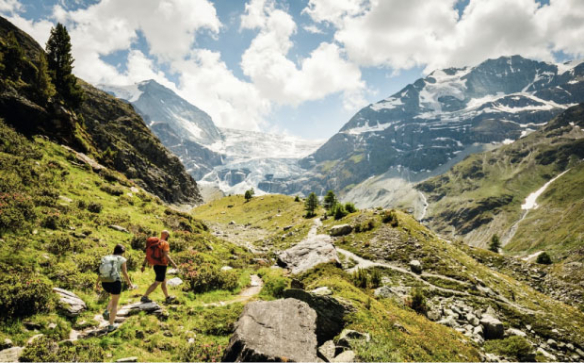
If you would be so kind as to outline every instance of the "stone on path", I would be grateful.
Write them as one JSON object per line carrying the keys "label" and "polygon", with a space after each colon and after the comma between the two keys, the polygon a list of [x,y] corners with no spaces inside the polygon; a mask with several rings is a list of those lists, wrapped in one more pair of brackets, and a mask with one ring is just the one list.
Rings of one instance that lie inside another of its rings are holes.
{"label": "stone on path", "polygon": [[63,310],[66,315],[70,317],[75,317],[79,316],[81,312],[85,310],[87,307],[84,301],[75,294],[67,290],[62,289],[54,286],[53,291],[58,294],[59,298],[59,308]]}
{"label": "stone on path", "polygon": [[23,352],[24,348],[22,347],[14,347],[0,351],[0,362],[19,362],[19,359]]}
{"label": "stone on path", "polygon": [[419,260],[413,260],[409,262],[409,266],[412,272],[413,272],[417,274],[421,274],[422,272],[422,266]]}
{"label": "stone on path", "polygon": [[235,326],[235,330],[225,351],[222,361],[232,362],[237,361],[247,362],[252,361],[295,361],[312,362],[317,361],[316,312],[304,302],[291,298],[274,301],[258,301],[247,304]]}
{"label": "stone on path", "polygon": [[183,280],[178,277],[176,277],[169,280],[167,280],[167,286],[175,287],[180,285],[183,284]]}

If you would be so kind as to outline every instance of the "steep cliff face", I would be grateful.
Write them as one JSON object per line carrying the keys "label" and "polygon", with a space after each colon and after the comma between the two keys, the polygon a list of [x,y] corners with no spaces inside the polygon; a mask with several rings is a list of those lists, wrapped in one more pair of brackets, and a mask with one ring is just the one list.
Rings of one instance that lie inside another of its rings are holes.
{"label": "steep cliff face", "polygon": [[180,204],[197,204],[202,200],[195,181],[186,171],[178,158],[169,152],[147,127],[142,119],[131,106],[79,80],[85,92],[86,99],[79,111],[73,112],[54,100],[43,104],[39,103],[31,96],[34,91],[29,81],[39,56],[44,50],[31,38],[5,19],[0,17],[0,39],[4,43],[8,34],[14,33],[28,60],[25,64],[31,69],[23,68],[21,79],[17,82],[2,81],[0,87],[0,117],[19,131],[28,135],[42,134],[90,155],[123,173],[151,192],[168,202]]}

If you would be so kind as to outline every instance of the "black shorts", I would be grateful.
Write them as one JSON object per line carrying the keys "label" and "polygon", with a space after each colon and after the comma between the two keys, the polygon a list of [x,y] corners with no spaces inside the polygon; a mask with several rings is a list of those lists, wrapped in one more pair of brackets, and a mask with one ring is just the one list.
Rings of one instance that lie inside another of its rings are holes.
{"label": "black shorts", "polygon": [[160,282],[164,282],[166,278],[167,266],[163,265],[154,265],[153,268],[156,275],[155,281]]}
{"label": "black shorts", "polygon": [[105,291],[113,295],[117,295],[121,294],[122,286],[121,281],[116,281],[114,282],[102,282],[102,286]]}

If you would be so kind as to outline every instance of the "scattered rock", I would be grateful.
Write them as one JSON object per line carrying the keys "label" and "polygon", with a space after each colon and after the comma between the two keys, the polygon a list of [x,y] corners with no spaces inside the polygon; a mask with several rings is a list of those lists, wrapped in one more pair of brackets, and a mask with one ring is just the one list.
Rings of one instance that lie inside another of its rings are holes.
{"label": "scattered rock", "polygon": [[41,324],[29,321],[24,321],[23,324],[26,329],[31,331],[43,329]]}
{"label": "scattered rock", "polygon": [[127,358],[122,358],[117,360],[116,362],[138,362],[138,357],[125,357]]}
{"label": "scattered rock", "polygon": [[322,344],[318,349],[318,353],[319,357],[327,362],[329,362],[333,360],[335,356],[336,348],[335,343],[331,340],[329,340]]}
{"label": "scattered rock", "polygon": [[3,350],[11,348],[14,346],[13,343],[10,339],[6,338],[1,344],[0,342],[0,350]]}
{"label": "scattered rock", "polygon": [[236,222],[235,221],[231,221],[230,220],[229,225],[236,225]]}
{"label": "scattered rock", "polygon": [[167,286],[175,287],[180,285],[183,284],[183,280],[181,278],[177,277],[176,277],[169,280],[167,280]]}
{"label": "scattered rock", "polygon": [[24,348],[22,347],[14,347],[0,351],[0,362],[19,362],[20,356],[22,355]]}
{"label": "scattered rock", "polygon": [[317,314],[307,303],[298,300],[288,298],[274,301],[258,301],[247,304],[235,326],[235,330],[224,353],[222,361],[226,362],[273,361],[317,361],[317,340],[315,335]]}
{"label": "scattered rock", "polygon": [[60,195],[59,194],[59,199],[63,201],[68,203],[72,203],[73,201],[73,200],[67,197]]}
{"label": "scattered rock", "polygon": [[328,287],[324,286],[315,289],[311,291],[312,294],[321,296],[325,296],[332,295],[333,293]]}
{"label": "scattered rock", "polygon": [[480,322],[484,329],[484,335],[485,339],[499,339],[503,338],[504,334],[504,328],[502,322],[493,316],[488,314],[484,314]]}
{"label": "scattered rock", "polygon": [[43,337],[45,335],[43,334],[37,334],[28,339],[27,344],[27,345],[31,345],[37,340]]}
{"label": "scattered rock", "polygon": [[513,335],[522,337],[526,337],[527,335],[526,333],[518,329],[512,328],[510,328],[506,330],[506,333],[509,335]]}
{"label": "scattered rock", "polygon": [[351,350],[346,350],[337,356],[331,361],[334,362],[354,362],[355,360],[355,353]]}
{"label": "scattered rock", "polygon": [[124,306],[118,311],[117,316],[120,317],[128,317],[139,313],[143,311],[148,314],[153,314],[162,317],[164,314],[161,306],[154,302],[148,303],[136,303]]}
{"label": "scattered rock", "polygon": [[353,227],[347,224],[345,224],[341,225],[333,226],[329,231],[331,236],[343,236],[349,234],[353,231]]}
{"label": "scattered rock", "polygon": [[409,266],[413,273],[420,274],[422,273],[422,266],[419,260],[413,260],[409,262]]}
{"label": "scattered rock", "polygon": [[368,343],[371,339],[369,334],[367,333],[362,333],[354,330],[346,329],[341,332],[338,342],[338,345],[346,347],[351,347],[351,342],[355,340],[363,340]]}
{"label": "scattered rock", "polygon": [[171,268],[167,270],[167,275],[176,275],[178,274],[178,270],[174,268]]}
{"label": "scattered rock", "polygon": [[548,352],[542,348],[541,347],[537,349],[536,353],[538,353],[544,356],[550,361],[557,361],[557,360],[556,356]]}
{"label": "scattered rock", "polygon": [[221,271],[228,271],[234,269],[230,266],[223,266],[222,268],[221,266]]}
{"label": "scattered rock", "polygon": [[480,321],[474,314],[470,313],[466,315],[466,319],[472,326],[476,326],[480,325]]}
{"label": "scattered rock", "polygon": [[458,326],[458,325],[455,318],[452,316],[450,315],[438,321],[438,323],[449,327],[454,328]]}
{"label": "scattered rock", "polygon": [[53,330],[57,328],[57,324],[53,322],[54,323],[50,323],[48,326],[48,330],[49,329]]}
{"label": "scattered rock", "polygon": [[553,349],[557,349],[558,345],[556,341],[552,339],[548,339],[546,343]]}
{"label": "scattered rock", "polygon": [[87,307],[84,301],[80,299],[77,295],[67,290],[62,289],[54,286],[53,291],[59,295],[59,308],[69,317],[76,317],[80,315]]}
{"label": "scattered rock", "polygon": [[287,231],[293,228],[293,227],[294,226],[291,225],[283,227],[283,231]]}
{"label": "scattered rock", "polygon": [[292,279],[291,283],[290,285],[292,289],[297,289],[304,290],[305,288],[305,286],[303,282],[297,279]]}
{"label": "scattered rock", "polygon": [[130,232],[125,228],[121,226],[117,225],[109,225],[109,228],[120,232],[127,233],[129,234]]}
{"label": "scattered rock", "polygon": [[280,253],[277,262],[279,266],[290,269],[292,274],[299,274],[305,272],[319,264],[333,262],[339,266],[341,266],[337,252],[329,237],[322,234],[320,239],[318,236],[304,240],[291,248]]}

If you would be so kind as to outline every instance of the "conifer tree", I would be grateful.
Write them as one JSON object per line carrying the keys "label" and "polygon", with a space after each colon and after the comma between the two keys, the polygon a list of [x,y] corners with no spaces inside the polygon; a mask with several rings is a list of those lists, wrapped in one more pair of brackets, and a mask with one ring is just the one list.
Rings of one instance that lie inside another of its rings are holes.
{"label": "conifer tree", "polygon": [[48,100],[55,95],[55,87],[52,82],[50,76],[49,77],[48,64],[45,55],[41,53],[38,58],[37,66],[37,70],[32,86],[32,90],[34,97],[38,101],[36,102],[44,103]]}
{"label": "conifer tree", "polygon": [[253,188],[250,188],[252,189],[246,191],[244,197],[246,201],[248,201],[254,197],[255,192]]}
{"label": "conifer tree", "polygon": [[489,245],[489,250],[493,252],[498,253],[501,246],[500,240],[497,234],[493,235],[491,241]]}
{"label": "conifer tree", "polygon": [[47,53],[49,70],[57,91],[61,96],[66,105],[77,109],[83,101],[84,97],[83,91],[77,83],[77,78],[72,74],[74,58],[71,53],[71,44],[70,37],[65,26],[58,22],[57,26],[51,29],[51,33],[46,45],[46,49]]}
{"label": "conifer tree", "polygon": [[6,45],[3,62],[5,67],[3,73],[4,77],[13,81],[18,81],[22,75],[22,71],[24,60],[24,53],[14,33],[10,32],[7,37],[6,41]]}
{"label": "conifer tree", "polygon": [[306,200],[305,205],[305,209],[307,212],[307,217],[312,217],[315,215],[315,211],[319,204],[318,199],[315,193],[313,191],[308,197]]}
{"label": "conifer tree", "polygon": [[324,208],[328,211],[332,209],[338,202],[338,201],[335,194],[332,190],[329,190],[326,195],[325,195],[323,204]]}

